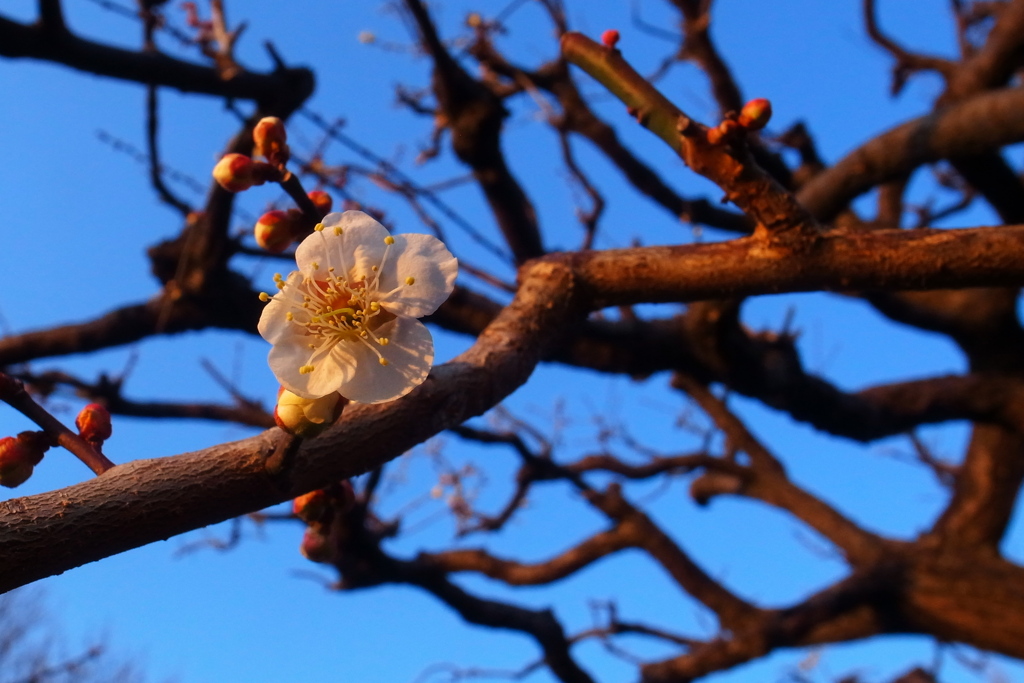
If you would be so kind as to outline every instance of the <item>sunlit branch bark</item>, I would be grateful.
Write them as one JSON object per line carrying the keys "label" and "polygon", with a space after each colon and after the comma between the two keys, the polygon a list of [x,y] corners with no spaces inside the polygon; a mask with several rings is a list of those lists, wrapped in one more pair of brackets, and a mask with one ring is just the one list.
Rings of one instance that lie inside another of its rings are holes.
{"label": "sunlit branch bark", "polygon": [[562,56],[596,79],[624,103],[639,122],[670,146],[691,169],[712,181],[726,193],[726,197],[746,213],[772,238],[787,241],[811,240],[821,230],[814,217],[805,210],[788,191],[753,161],[742,139],[729,142],[711,142],[707,127],[689,118],[629,65],[617,50],[598,44],[581,34],[571,32],[561,36]]}

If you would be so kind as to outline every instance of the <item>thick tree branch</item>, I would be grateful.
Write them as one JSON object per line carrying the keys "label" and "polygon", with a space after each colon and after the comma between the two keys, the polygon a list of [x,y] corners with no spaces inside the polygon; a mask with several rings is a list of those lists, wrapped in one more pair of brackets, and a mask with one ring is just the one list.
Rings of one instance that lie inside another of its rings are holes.
{"label": "thick tree branch", "polygon": [[111,47],[82,39],[67,31],[50,31],[45,24],[25,25],[0,16],[0,56],[12,58],[32,58],[61,64],[97,75],[144,84],[156,84],[186,92],[257,101],[271,108],[291,108],[286,103],[303,101],[313,92],[314,82],[312,71],[303,68],[261,73],[243,71],[225,81],[215,68],[190,63],[155,52],[138,52]]}
{"label": "thick tree branch", "polygon": [[797,194],[800,203],[820,221],[829,222],[858,196],[874,187],[899,178],[923,165],[941,160],[983,153],[1024,139],[1024,120],[1018,115],[1024,106],[1024,90],[1013,88],[980,94],[931,114],[905,123],[877,136],[810,180]]}

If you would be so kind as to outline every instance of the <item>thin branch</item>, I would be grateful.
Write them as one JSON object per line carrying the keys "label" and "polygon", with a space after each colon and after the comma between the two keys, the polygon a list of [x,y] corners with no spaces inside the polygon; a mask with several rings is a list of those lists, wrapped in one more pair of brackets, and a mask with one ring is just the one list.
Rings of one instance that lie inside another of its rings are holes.
{"label": "thin branch", "polygon": [[147,99],[146,122],[149,165],[151,182],[158,195],[164,202],[178,211],[182,216],[186,216],[194,210],[191,206],[173,194],[163,181],[163,169],[160,161],[158,140],[159,115],[158,110],[157,87],[150,84],[147,88]]}

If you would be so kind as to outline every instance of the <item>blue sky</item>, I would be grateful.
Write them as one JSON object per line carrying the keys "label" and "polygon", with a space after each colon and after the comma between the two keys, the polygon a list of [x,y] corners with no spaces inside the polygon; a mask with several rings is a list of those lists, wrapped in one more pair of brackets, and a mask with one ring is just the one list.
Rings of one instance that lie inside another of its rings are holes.
{"label": "blue sky", "polygon": [[[536,647],[525,637],[469,627],[427,595],[405,587],[339,595],[324,588],[334,577],[297,554],[301,526],[246,527],[246,540],[232,552],[179,552],[190,543],[228,532],[221,526],[142,548],[43,581],[52,611],[73,643],[101,635],[146,666],[153,680],[211,683],[218,681],[412,682],[433,663],[515,670],[536,658]],[[84,319],[156,294],[144,248],[179,231],[179,217],[160,204],[147,182],[144,166],[101,140],[100,132],[144,149],[144,89],[45,64],[0,60],[0,116],[6,131],[0,181],[7,226],[1,262],[8,284],[0,298],[6,333]],[[807,122],[826,160],[834,161],[867,137],[927,111],[941,84],[927,76],[913,82],[898,100],[887,97],[890,62],[864,35],[857,1],[823,2],[718,0],[713,35],[748,97],[769,97],[776,112],[770,130],[778,132],[799,119]],[[228,4],[229,19],[249,21],[238,55],[252,69],[271,68],[261,42],[269,38],[288,62],[316,67],[318,84],[310,110],[347,119],[346,133],[429,184],[465,172],[448,158],[418,169],[412,162],[431,125],[394,105],[394,85],[425,86],[430,64],[415,54],[401,17],[375,3],[291,3],[251,0]],[[629,489],[710,571],[744,595],[773,604],[794,600],[842,575],[842,565],[822,554],[823,542],[785,516],[745,501],[719,500],[706,509],[694,507],[680,478],[665,489],[642,484]],[[908,443],[894,439],[865,448],[828,438],[749,401],[734,403],[800,482],[872,529],[906,537],[923,528],[945,500],[929,473],[907,462]],[[744,318],[754,328],[778,328],[792,306],[806,364],[848,388],[964,369],[950,343],[881,321],[861,302],[824,295],[789,295],[753,300]],[[644,445],[667,452],[694,447],[694,437],[674,424],[686,407],[662,375],[639,381],[544,365],[506,404],[516,415],[557,436],[557,454],[568,459],[596,446],[597,419],[622,422]],[[138,399],[228,400],[199,364],[207,358],[249,395],[271,401],[276,390],[261,340],[230,333],[190,333],[80,357],[38,361],[35,370],[65,366],[86,377],[120,372],[136,358],[125,394]],[[647,561],[628,554],[598,564],[551,589],[509,589],[479,577],[459,580],[473,590],[538,607],[552,605],[570,631],[591,625],[593,600],[616,599],[623,615],[697,635],[710,635],[708,617]],[[551,161],[555,137],[536,123],[538,106],[525,97],[512,103],[505,149],[510,163],[539,207],[548,246],[572,248],[582,240],[564,167]],[[236,124],[217,99],[162,92],[161,135],[165,165],[203,182]],[[540,560],[600,529],[603,523],[564,487],[553,486],[532,497],[526,516],[487,545],[502,554]],[[687,242],[693,233],[626,188],[609,164],[580,142],[575,153],[610,200],[597,247]],[[494,509],[507,493],[512,453],[469,447],[444,435],[391,466],[398,479],[382,505],[393,511],[422,498],[438,478],[433,453],[489,471],[480,505]],[[120,418],[106,450],[115,462],[175,454],[246,436],[251,429],[197,422],[155,422]],[[871,682],[932,660],[934,649],[926,639],[907,637],[825,648],[814,674],[822,680],[858,671]],[[632,26],[627,2],[570,2],[570,24],[591,35],[618,27],[623,53],[645,73],[672,47]],[[882,2],[882,25],[908,45],[951,56],[955,46],[945,1]],[[688,195],[719,193],[684,168],[659,141],[634,125],[611,97],[599,97],[597,109],[678,189]],[[512,15],[500,48],[529,65],[553,54],[550,28],[535,5],[527,2]],[[84,37],[135,48],[138,27],[91,2],[68,3],[68,24]],[[660,85],[690,115],[709,123],[716,111],[700,72],[681,64]],[[408,516],[423,528],[390,548],[402,555],[451,543],[452,525],[436,515],[441,502],[431,500]],[[53,451],[30,482],[6,498],[59,488],[89,476],[80,462]],[[783,653],[714,678],[736,683],[779,679],[807,653]],[[630,680],[632,669],[590,642],[577,648],[598,680]],[[489,236],[497,233],[475,188],[449,190],[443,197]],[[504,3],[434,2],[444,35],[455,36],[468,9],[489,14]],[[364,182],[354,192],[385,207],[400,231],[423,230],[405,207]],[[959,455],[967,430],[954,426],[924,430],[925,439],[947,458]],[[457,256],[514,277],[453,227],[449,227]],[[240,202],[250,215],[281,199],[276,190],[258,187]],[[673,20],[665,2],[637,1],[645,21],[666,26]],[[439,361],[465,349],[470,340],[437,331]],[[1,0],[0,14],[25,20],[33,17],[34,1]],[[309,149],[318,132],[300,119],[289,131],[296,150]],[[0,435],[29,428],[21,416],[0,409]],[[72,397],[56,397],[50,408],[70,422],[81,403]],[[944,680],[971,681],[978,677],[949,658]],[[276,266],[250,263],[245,271],[268,284]],[[1021,559],[1020,525],[1006,544],[1010,556]],[[993,660],[1013,681],[1024,678],[1021,666]],[[644,642],[626,643],[641,656],[666,654]],[[936,193],[924,179],[912,187],[920,202]],[[960,220],[988,223],[994,217],[980,209]],[[178,183],[175,189],[198,205],[203,199]],[[373,46],[356,40],[361,30],[375,33]],[[333,161],[355,161],[335,146]],[[599,86],[583,79],[585,92],[599,94]]]}

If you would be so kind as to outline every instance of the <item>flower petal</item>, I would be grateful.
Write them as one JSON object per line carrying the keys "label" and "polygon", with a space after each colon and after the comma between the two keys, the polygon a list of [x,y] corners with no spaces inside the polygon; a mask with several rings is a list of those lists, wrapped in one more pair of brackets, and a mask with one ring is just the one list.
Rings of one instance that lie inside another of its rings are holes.
{"label": "flower petal", "polygon": [[[381,403],[401,397],[423,382],[429,373],[433,360],[433,342],[429,330],[416,319],[398,317],[384,324],[374,331],[378,336],[390,339],[388,345],[380,346],[371,340],[366,344],[350,347],[353,352],[357,369],[353,376],[338,389],[339,393],[351,400],[363,403]],[[382,366],[369,343],[387,359],[388,365]]]}
{"label": "flower petal", "polygon": [[[362,279],[364,272],[355,273],[353,267],[357,260],[355,253],[362,245],[373,245],[383,254],[384,238],[388,236],[386,228],[368,215],[359,211],[346,211],[328,214],[321,223],[325,226],[324,231],[317,231],[305,238],[296,249],[296,262],[301,271],[312,276],[314,263],[322,269],[334,267],[338,274],[344,274],[346,278],[352,281]],[[335,228],[341,228],[341,235],[335,234]]]}
{"label": "flower petal", "polygon": [[286,280],[284,288],[274,295],[263,311],[258,326],[258,331],[264,339],[273,344],[279,339],[294,333],[294,326],[287,318],[287,313],[291,312],[301,320],[308,320],[308,314],[302,309],[303,295],[300,285],[303,275],[297,271],[292,271]]}
{"label": "flower petal", "polygon": [[[355,374],[356,369],[353,351],[356,344],[352,342],[336,342],[329,350],[324,347],[310,350],[309,344],[312,337],[304,334],[293,334],[275,342],[268,356],[268,363],[274,375],[285,389],[303,398],[319,398],[336,391]],[[309,364],[313,364],[313,370],[308,373],[300,373],[300,368]]]}
{"label": "flower petal", "polygon": [[379,283],[380,304],[396,315],[418,318],[434,312],[452,293],[458,270],[458,262],[441,241],[431,235],[419,234],[395,235],[395,242],[381,271]]}

